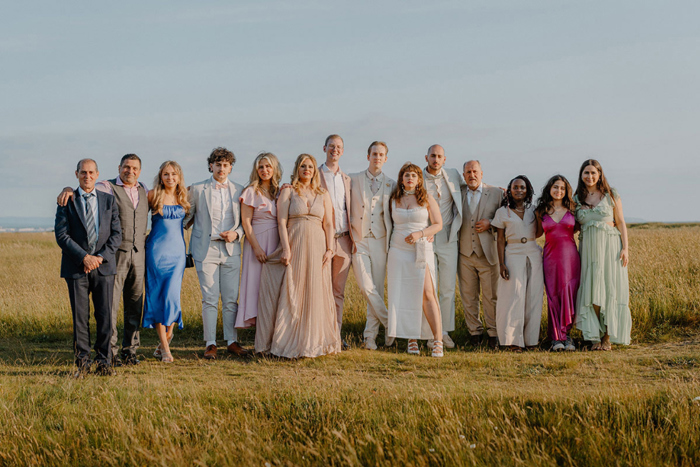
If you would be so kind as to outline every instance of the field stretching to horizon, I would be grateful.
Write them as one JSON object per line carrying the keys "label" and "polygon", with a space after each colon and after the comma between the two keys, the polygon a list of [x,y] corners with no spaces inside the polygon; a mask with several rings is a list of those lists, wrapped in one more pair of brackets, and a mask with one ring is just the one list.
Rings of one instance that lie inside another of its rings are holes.
{"label": "field stretching to horizon", "polygon": [[[457,331],[451,334],[459,347],[434,360],[424,347],[422,356],[407,355],[405,340],[396,347],[371,352],[361,348],[365,304],[351,275],[347,289],[343,333],[353,348],[339,355],[293,361],[221,356],[217,361],[203,361],[201,299],[195,271],[186,270],[182,296],[184,330],[176,332],[172,346],[175,363],[164,365],[151,355],[157,343],[155,330],[142,330],[141,365],[119,369],[117,376],[73,379],[72,324],[66,284],[59,276],[60,254],[52,233],[0,233],[0,465],[426,465],[700,465],[700,224],[646,224],[630,226],[630,306],[633,318],[632,345],[603,352],[552,353],[544,351],[518,353],[464,350],[467,339],[461,303],[457,298]],[[253,330],[240,333],[242,344],[252,346]],[[542,349],[546,349],[546,311],[542,322]]]}

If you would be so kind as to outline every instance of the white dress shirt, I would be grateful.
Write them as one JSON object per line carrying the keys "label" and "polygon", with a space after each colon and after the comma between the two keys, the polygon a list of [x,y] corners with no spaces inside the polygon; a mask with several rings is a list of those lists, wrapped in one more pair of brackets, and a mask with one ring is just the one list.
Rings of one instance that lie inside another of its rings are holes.
{"label": "white dress shirt", "polygon": [[440,212],[442,217],[443,230],[448,229],[453,220],[456,207],[453,200],[449,187],[446,181],[446,174],[443,168],[441,169],[438,175],[434,176],[424,169],[426,191],[439,203]]}
{"label": "white dress shirt", "polygon": [[[471,207],[472,199],[475,197],[474,205],[477,206],[480,200],[483,188],[483,184],[482,182],[476,190],[471,190],[469,187],[467,190],[467,205]],[[474,214],[474,212],[471,213]]]}
{"label": "white dress shirt", "polygon": [[349,228],[348,216],[346,209],[346,197],[344,181],[340,169],[335,173],[331,172],[324,163],[320,167],[321,174],[325,179],[334,209],[336,234],[348,232]]}
{"label": "white dress shirt", "polygon": [[211,240],[223,240],[219,234],[233,228],[234,222],[231,201],[230,191],[231,187],[227,178],[223,183],[227,188],[216,188],[219,183],[212,176],[211,180],[212,186],[212,200],[211,213],[212,229]]}

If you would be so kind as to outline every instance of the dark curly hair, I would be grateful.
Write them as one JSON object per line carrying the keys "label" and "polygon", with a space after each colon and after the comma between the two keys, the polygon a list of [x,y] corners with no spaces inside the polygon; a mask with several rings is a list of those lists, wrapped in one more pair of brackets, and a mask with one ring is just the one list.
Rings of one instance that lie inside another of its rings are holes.
{"label": "dark curly hair", "polygon": [[235,164],[236,160],[235,156],[233,152],[223,147],[216,147],[211,153],[207,160],[208,167],[210,172],[212,171],[210,164],[217,162],[228,161],[232,166]]}
{"label": "dark curly hair", "polygon": [[562,205],[568,210],[573,213],[574,209],[574,203],[572,195],[572,188],[567,179],[562,175],[558,174],[551,177],[543,189],[536,206],[536,212],[541,218],[552,208],[553,200],[551,193],[552,186],[558,181],[562,181],[564,183],[566,191],[564,198],[562,200]]}
{"label": "dark curly hair", "polygon": [[515,202],[512,196],[511,187],[514,181],[519,179],[525,182],[527,193],[525,199],[525,204],[527,208],[531,205],[534,194],[534,189],[531,183],[528,178],[524,175],[518,175],[511,180],[508,184],[506,194],[502,202],[502,206],[507,206],[512,209],[516,208],[515,207]]}

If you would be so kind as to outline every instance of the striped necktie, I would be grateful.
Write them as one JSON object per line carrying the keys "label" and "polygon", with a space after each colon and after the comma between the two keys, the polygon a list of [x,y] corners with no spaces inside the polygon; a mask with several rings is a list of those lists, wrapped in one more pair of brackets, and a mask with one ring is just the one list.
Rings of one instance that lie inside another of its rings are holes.
{"label": "striped necktie", "polygon": [[91,197],[95,196],[94,193],[85,193],[81,196],[83,196],[85,204],[85,209],[86,225],[88,238],[88,242],[89,254],[93,254],[97,243],[97,235],[96,230],[95,219],[92,207],[89,201]]}

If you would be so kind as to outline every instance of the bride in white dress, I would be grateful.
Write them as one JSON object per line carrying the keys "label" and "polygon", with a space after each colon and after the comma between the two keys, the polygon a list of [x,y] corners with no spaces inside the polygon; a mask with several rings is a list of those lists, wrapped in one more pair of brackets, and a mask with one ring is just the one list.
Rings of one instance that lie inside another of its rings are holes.
{"label": "bride in white dress", "polygon": [[391,195],[391,212],[393,228],[387,262],[388,280],[388,321],[387,332],[390,337],[408,338],[408,353],[420,354],[417,339],[434,339],[432,357],[443,357],[441,317],[437,295],[435,267],[433,257],[433,245],[427,239],[442,230],[442,220],[438,203],[425,190],[421,168],[409,162],[402,167],[399,173],[397,185]]}

